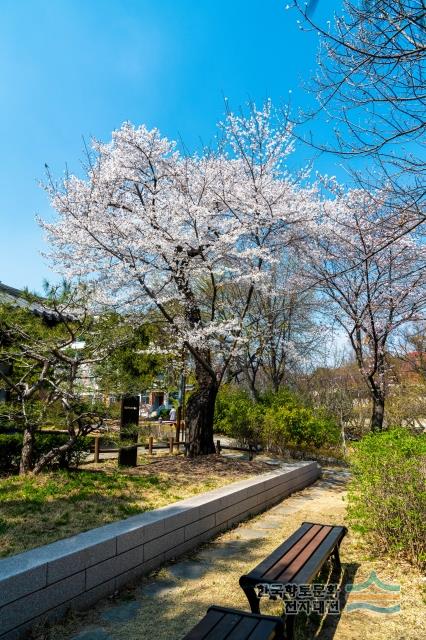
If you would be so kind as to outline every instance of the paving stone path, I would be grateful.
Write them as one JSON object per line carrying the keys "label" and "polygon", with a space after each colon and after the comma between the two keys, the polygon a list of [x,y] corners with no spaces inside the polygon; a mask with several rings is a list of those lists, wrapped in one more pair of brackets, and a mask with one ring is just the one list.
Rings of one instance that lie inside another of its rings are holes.
{"label": "paving stone path", "polygon": [[[196,622],[201,616],[198,611],[206,610],[209,604],[225,604],[247,609],[247,604],[240,593],[237,577],[242,557],[249,557],[249,551],[262,545],[278,535],[283,525],[293,528],[299,514],[308,512],[313,521],[330,502],[341,508],[342,496],[348,475],[345,470],[324,471],[323,478],[301,492],[294,494],[263,514],[244,523],[187,557],[167,565],[156,574],[143,579],[131,589],[126,590],[114,598],[102,601],[88,613],[76,615],[69,621],[51,628],[48,636],[50,640],[130,640],[162,640],[182,637],[194,625],[191,615]],[[217,602],[214,595],[209,595],[209,585],[217,585],[218,577],[232,571],[237,571],[232,578],[236,588],[221,602]],[[202,588],[202,603],[195,604]]]}

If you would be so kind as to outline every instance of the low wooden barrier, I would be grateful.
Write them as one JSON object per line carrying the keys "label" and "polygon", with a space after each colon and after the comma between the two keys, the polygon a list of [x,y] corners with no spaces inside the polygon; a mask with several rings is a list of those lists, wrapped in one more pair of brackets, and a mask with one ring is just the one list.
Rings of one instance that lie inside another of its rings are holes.
{"label": "low wooden barrier", "polygon": [[[186,453],[188,445],[185,441],[181,441],[171,436],[168,438],[168,442],[160,442],[154,443],[154,437],[149,435],[147,443],[140,442],[135,443],[137,447],[146,449],[151,456],[155,450],[169,450],[170,455],[174,453],[175,449],[179,452],[180,447],[184,447]],[[107,435],[98,432],[87,435],[94,439],[94,444],[90,446],[90,451],[94,453],[94,462],[97,463],[101,462],[100,454],[105,453],[118,453],[121,447],[101,447],[101,439]],[[247,452],[250,461],[252,460],[255,454],[259,453],[263,450],[255,446],[251,446],[245,447],[233,445],[225,445],[218,439],[215,446],[217,455],[223,450]],[[68,431],[50,430],[45,430],[42,432],[56,434],[68,433]]]}
{"label": "low wooden barrier", "polygon": [[241,447],[233,445],[222,445],[220,440],[216,440],[216,454],[220,454],[222,450],[227,450],[247,452],[249,455],[249,460],[252,460],[255,454],[262,452],[262,449],[254,445],[250,445],[247,447]]}
{"label": "low wooden barrier", "polygon": [[[134,444],[139,448],[143,448],[148,451],[148,455],[153,455],[154,450],[168,450],[170,454],[174,453],[175,449],[179,452],[180,448],[186,444],[182,441],[176,441],[174,437],[170,437],[168,442],[161,443],[154,443],[151,435],[146,443],[139,442]],[[100,454],[105,453],[118,453],[121,447],[105,447],[101,448],[100,441],[103,436],[94,436],[94,445],[92,445],[90,449],[94,454],[94,462],[97,463],[101,462]]]}

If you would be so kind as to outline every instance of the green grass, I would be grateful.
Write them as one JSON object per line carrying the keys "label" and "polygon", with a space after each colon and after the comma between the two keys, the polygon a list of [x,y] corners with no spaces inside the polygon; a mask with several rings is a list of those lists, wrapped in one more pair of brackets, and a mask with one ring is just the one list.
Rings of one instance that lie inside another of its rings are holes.
{"label": "green grass", "polygon": [[250,475],[251,471],[244,469],[242,474],[235,478],[235,470],[209,468],[194,474],[194,469],[182,459],[165,466],[147,463],[129,471],[117,469],[116,461],[108,461],[89,470],[57,471],[29,477],[13,476],[0,480],[0,556],[7,556],[139,513],[159,507]]}

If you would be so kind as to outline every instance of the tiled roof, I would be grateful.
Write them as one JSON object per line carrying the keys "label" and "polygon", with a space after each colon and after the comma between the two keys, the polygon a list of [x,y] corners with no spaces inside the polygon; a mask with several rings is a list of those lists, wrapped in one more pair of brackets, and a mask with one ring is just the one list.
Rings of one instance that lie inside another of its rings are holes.
{"label": "tiled roof", "polygon": [[10,304],[31,310],[35,314],[53,320],[57,318],[57,314],[53,311],[43,305],[42,298],[40,298],[40,302],[36,301],[30,301],[25,298],[25,292],[21,290],[9,286],[0,281],[0,304]]}

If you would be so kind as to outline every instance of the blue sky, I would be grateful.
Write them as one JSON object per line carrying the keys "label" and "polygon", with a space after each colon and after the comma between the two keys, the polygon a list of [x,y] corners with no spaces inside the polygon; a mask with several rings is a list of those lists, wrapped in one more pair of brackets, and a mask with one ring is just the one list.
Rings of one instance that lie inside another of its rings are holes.
{"label": "blue sky", "polygon": [[[79,162],[83,154],[83,138],[109,139],[111,131],[127,120],[158,128],[172,139],[180,135],[189,147],[209,141],[215,132],[215,124],[223,115],[223,95],[235,109],[249,98],[259,102],[269,96],[277,104],[290,100],[294,106],[305,106],[309,99],[301,85],[312,77],[316,67],[317,36],[299,31],[296,12],[284,10],[286,3],[274,0],[35,0],[1,0],[0,12],[0,280],[10,285],[40,290],[44,278],[55,278],[40,253],[44,247],[41,233],[34,219],[35,215],[51,216],[46,196],[37,183],[43,178],[45,162],[59,176],[67,163],[71,171],[79,171]],[[340,8],[341,0],[319,1],[317,14],[320,20],[331,19],[333,10]],[[322,157],[315,166],[320,170],[336,174],[336,159]],[[302,164],[308,155],[306,150],[299,149],[297,159]],[[315,123],[324,135],[327,125]]]}

